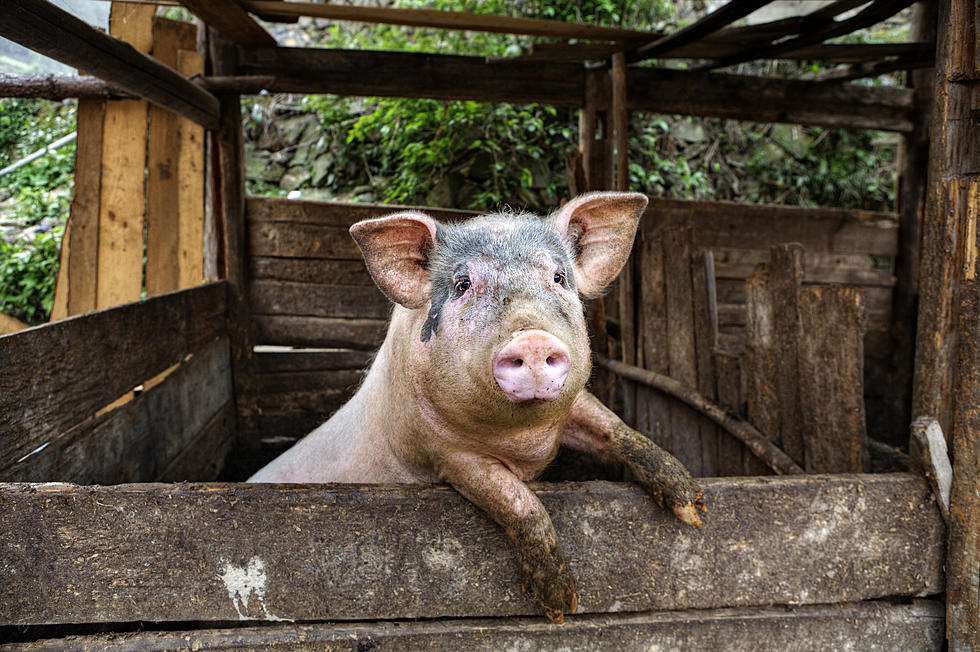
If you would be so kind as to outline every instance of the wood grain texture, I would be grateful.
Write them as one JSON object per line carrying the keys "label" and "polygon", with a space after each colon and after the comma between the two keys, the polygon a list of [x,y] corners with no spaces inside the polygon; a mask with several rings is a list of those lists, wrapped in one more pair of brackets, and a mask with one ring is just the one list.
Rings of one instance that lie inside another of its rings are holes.
{"label": "wood grain texture", "polygon": [[365,350],[376,350],[384,340],[388,325],[388,319],[357,319],[278,315],[255,315],[256,343],[265,344],[320,348],[347,348]]}
{"label": "wood grain texture", "polygon": [[[515,552],[502,531],[483,513],[448,487],[429,485],[123,485],[93,488],[58,484],[0,484],[0,622],[6,624],[74,622],[201,621],[252,619],[344,619],[540,615],[532,601],[521,593]],[[663,512],[636,487],[602,482],[532,485],[551,515],[578,587],[580,613],[835,603],[882,597],[932,595],[942,590],[944,525],[925,481],[917,476],[887,475],[702,480],[708,512],[704,529],[688,528]]]}
{"label": "wood grain texture", "polygon": [[834,650],[845,644],[870,652],[890,652],[897,649],[941,651],[944,621],[941,602],[918,600],[902,605],[866,602],[826,606],[773,607],[647,613],[568,616],[563,627],[555,627],[539,618],[480,619],[433,622],[291,624],[188,631],[149,631],[126,634],[96,635],[9,645],[10,652],[95,652],[110,647],[118,652],[151,652],[177,649],[264,650],[306,651],[368,649],[380,652],[406,650],[435,651],[569,648],[616,652],[633,649],[723,649],[735,652],[793,649],[804,640],[808,649]]}
{"label": "wood grain texture", "polygon": [[401,205],[301,200],[293,200],[278,198],[249,196],[246,203],[247,219],[250,224],[272,222],[283,222],[348,228],[356,222],[365,219],[370,219],[405,211],[422,211],[434,218],[446,221],[456,220],[479,215],[478,211],[444,209]]}
{"label": "wood grain texture", "polygon": [[641,229],[653,233],[683,224],[692,224],[698,245],[712,248],[719,247],[735,249],[764,249],[783,242],[799,242],[806,252],[831,252],[841,254],[867,254],[893,256],[897,252],[898,234],[897,216],[892,213],[845,209],[799,207],[715,201],[695,201],[652,198],[641,223]]}
{"label": "wood grain texture", "polygon": [[798,360],[800,407],[807,471],[816,473],[868,471],[869,459],[864,400],[863,335],[867,324],[862,294],[859,289],[839,286],[802,288],[799,295],[799,317],[801,326],[798,344]]}
{"label": "wood grain texture", "polygon": [[798,348],[801,335],[801,320],[799,308],[799,294],[805,271],[803,265],[804,252],[800,245],[793,243],[771,247],[769,287],[775,320],[773,324],[775,375],[773,379],[779,415],[779,436],[782,449],[800,465],[804,460],[804,438],[801,415],[801,403],[812,400],[820,400],[803,393],[801,389],[801,376],[798,360]]}
{"label": "wood grain texture", "polygon": [[17,460],[86,419],[117,398],[225,333],[225,283],[209,285],[68,319],[0,338],[0,410],[0,466],[7,468]]}
{"label": "wood grain texture", "polygon": [[[177,193],[178,201],[178,242],[177,261],[179,269],[178,287],[183,288],[195,286],[205,281],[204,268],[205,172],[205,131],[200,125],[183,118],[178,120],[179,148],[178,169],[179,173]],[[205,74],[205,58],[203,53],[188,49],[178,50],[178,70],[184,75]]]}
{"label": "wood grain texture", "polygon": [[[39,0],[7,0],[0,9],[0,35],[75,68],[80,68],[156,104],[185,116],[209,128],[218,126],[218,100],[208,92],[144,53],[149,51],[149,45],[130,44],[99,31],[50,3]],[[130,10],[143,11],[148,7],[130,6]]]}
{"label": "wood grain texture", "polygon": [[[220,338],[208,344],[159,383],[118,408],[83,422],[22,462],[0,472],[6,481],[58,481],[82,484],[110,484],[159,480],[165,470],[182,454],[190,455],[189,451],[211,422],[232,404],[232,385],[227,338]],[[225,429],[214,436],[229,442],[234,430],[224,422]],[[176,479],[201,481],[217,478],[213,476],[184,476]],[[176,465],[169,474],[172,479],[180,465]],[[223,455],[214,461],[220,467]]]}
{"label": "wood grain texture", "polygon": [[218,2],[211,0],[185,0],[181,3],[191,10],[198,17],[227,38],[239,45],[249,47],[274,47],[276,43],[275,39],[250,17],[246,11],[235,0],[222,0]]}

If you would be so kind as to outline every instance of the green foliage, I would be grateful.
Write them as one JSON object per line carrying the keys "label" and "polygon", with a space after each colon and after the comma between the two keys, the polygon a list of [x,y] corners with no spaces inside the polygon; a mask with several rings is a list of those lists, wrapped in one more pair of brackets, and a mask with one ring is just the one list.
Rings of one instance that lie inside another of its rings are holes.
{"label": "green foliage", "polygon": [[51,312],[63,228],[59,227],[45,233],[37,233],[32,241],[8,243],[0,238],[0,312],[32,325],[45,322]]}

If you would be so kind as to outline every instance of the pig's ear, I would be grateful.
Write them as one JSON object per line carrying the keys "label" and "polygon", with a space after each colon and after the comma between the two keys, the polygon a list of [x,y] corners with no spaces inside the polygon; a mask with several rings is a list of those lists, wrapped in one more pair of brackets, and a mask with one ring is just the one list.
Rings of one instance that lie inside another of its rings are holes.
{"label": "pig's ear", "polygon": [[613,192],[596,192],[579,196],[569,201],[552,216],[553,224],[560,233],[574,242],[576,252],[575,278],[579,291],[586,297],[598,296],[617,275],[629,256],[639,221],[648,202],[647,196],[639,193]]}
{"label": "pig's ear", "polygon": [[360,248],[371,276],[381,291],[391,300],[409,309],[415,309],[423,306],[429,298],[431,291],[430,275],[427,267],[429,254],[435,245],[437,225],[433,219],[421,213],[407,212],[355,223],[350,229],[350,233]]}

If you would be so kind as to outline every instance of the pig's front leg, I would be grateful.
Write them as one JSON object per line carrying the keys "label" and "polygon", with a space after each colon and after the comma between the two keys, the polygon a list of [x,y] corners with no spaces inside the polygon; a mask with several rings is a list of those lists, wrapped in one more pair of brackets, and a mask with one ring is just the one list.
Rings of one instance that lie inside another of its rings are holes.
{"label": "pig's front leg", "polygon": [[577,597],[572,576],[563,558],[554,527],[543,505],[534,493],[499,460],[476,455],[458,454],[446,463],[440,475],[465,497],[488,513],[496,522],[502,526],[517,548],[523,589],[536,599],[549,619],[559,624],[563,623],[565,607],[573,614],[577,608]]}
{"label": "pig's front leg", "polygon": [[583,389],[573,404],[569,422],[562,435],[562,444],[574,449],[592,453],[603,457],[610,456],[625,463],[643,487],[654,496],[661,505],[669,507],[678,518],[692,525],[701,526],[702,522],[698,511],[705,511],[700,487],[687,470],[676,458],[624,423],[592,394]]}

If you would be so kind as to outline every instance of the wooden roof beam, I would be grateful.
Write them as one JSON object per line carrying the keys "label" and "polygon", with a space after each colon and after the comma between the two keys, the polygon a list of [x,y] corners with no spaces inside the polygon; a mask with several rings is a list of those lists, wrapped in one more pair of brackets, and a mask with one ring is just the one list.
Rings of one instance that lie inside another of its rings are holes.
{"label": "wooden roof beam", "polygon": [[235,0],[180,0],[182,4],[211,27],[236,44],[247,47],[273,47],[277,45],[275,39],[259,25],[249,15]]}
{"label": "wooden roof beam", "polygon": [[528,35],[561,39],[578,39],[623,42],[646,42],[661,35],[656,33],[592,25],[569,23],[561,21],[435,10],[385,8],[297,2],[242,0],[244,7],[257,15],[276,17],[290,17],[305,16],[317,18],[445,29]]}
{"label": "wooden roof beam", "polygon": [[824,25],[811,29],[795,28],[794,31],[802,29],[797,37],[777,42],[751,46],[732,55],[725,56],[696,70],[711,70],[757,59],[776,58],[780,55],[867,27],[875,24],[891,16],[915,2],[915,0],[876,0],[853,17],[840,21],[833,20],[830,9],[839,3],[813,13],[809,17],[814,17]]}
{"label": "wooden roof beam", "polygon": [[653,58],[699,40],[719,30],[765,5],[769,4],[769,0],[733,0],[694,23],[678,31],[660,38],[627,53],[626,58],[627,62],[631,63]]}
{"label": "wooden roof beam", "polygon": [[4,0],[0,5],[0,35],[70,66],[82,69],[166,109],[173,111],[209,129],[218,128],[218,98],[155,59],[138,51],[129,44],[105,34],[66,12],[43,0]]}

